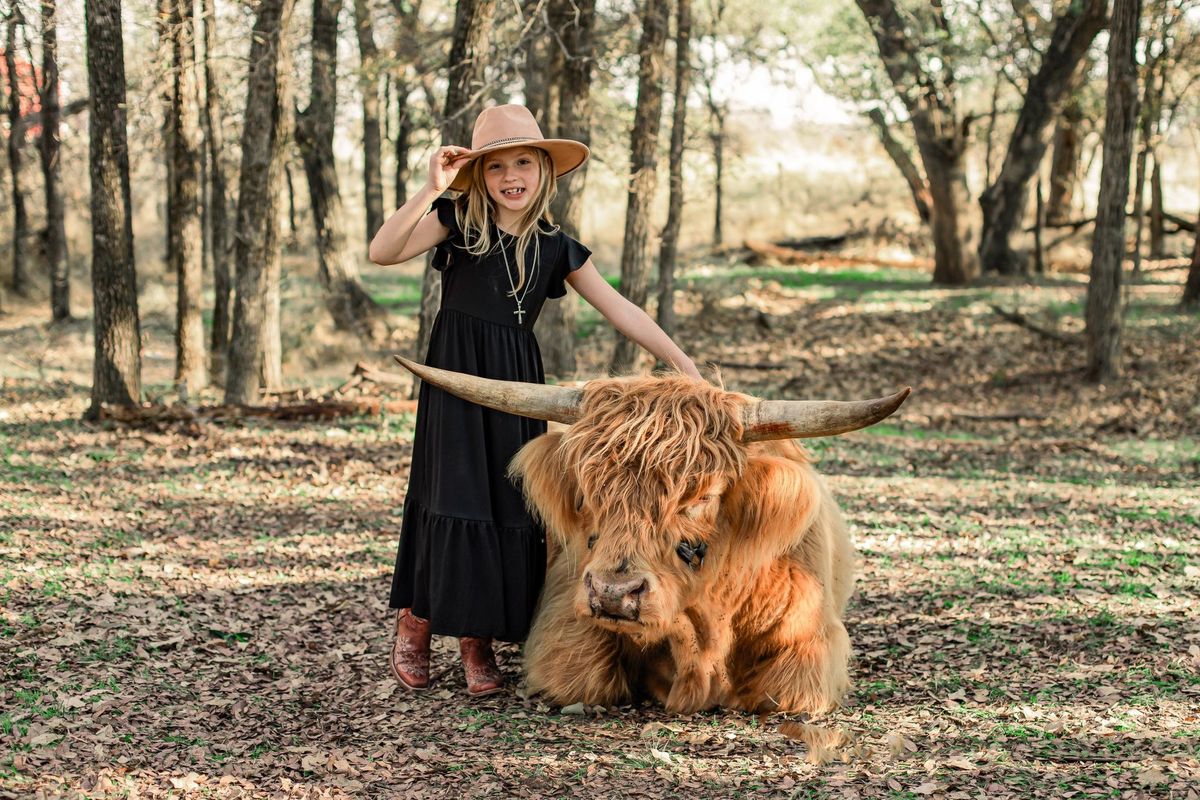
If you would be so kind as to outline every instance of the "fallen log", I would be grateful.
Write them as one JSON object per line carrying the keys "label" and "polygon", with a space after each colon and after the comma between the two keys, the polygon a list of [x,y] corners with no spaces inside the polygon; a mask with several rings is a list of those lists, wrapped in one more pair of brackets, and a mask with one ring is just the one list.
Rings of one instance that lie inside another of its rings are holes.
{"label": "fallen log", "polygon": [[1039,335],[1061,343],[1074,343],[1074,339],[1067,335],[1038,326],[1022,314],[1018,312],[1010,312],[994,304],[990,306],[993,311],[1007,321],[1027,329]]}
{"label": "fallen log", "polygon": [[1042,421],[1048,419],[1048,415],[1030,411],[1016,411],[1008,413],[991,413],[985,414],[966,412],[951,412],[951,417],[972,421],[1021,421],[1025,420]]}
{"label": "fallen log", "polygon": [[[1163,212],[1163,218],[1177,226],[1176,230],[1169,233],[1187,232],[1191,233],[1196,231],[1197,227],[1196,223],[1178,215],[1168,212]],[[1095,222],[1095,216],[1076,220],[1064,220],[1051,223],[1044,223],[1043,228],[1069,228],[1075,231],[1087,225]],[[1036,226],[1029,226],[1024,228],[1024,233],[1032,233]],[[1130,218],[1136,216],[1130,211],[1126,216]]]}
{"label": "fallen log", "polygon": [[225,421],[249,418],[268,419],[284,421],[315,420],[328,420],[349,416],[368,416],[382,413],[397,414],[416,412],[416,400],[391,401],[380,398],[362,398],[349,400],[323,400],[267,406],[241,405],[221,405],[192,407],[181,404],[167,405],[155,404],[135,406],[102,404],[98,419],[111,421],[135,427]]}
{"label": "fallen log", "polygon": [[399,385],[407,388],[412,386],[412,380],[411,376],[392,373],[373,367],[362,362],[357,362],[352,370],[351,377],[334,391],[334,395],[341,395],[349,389],[354,388],[365,382],[387,385]]}
{"label": "fallen log", "polygon": [[853,238],[861,238],[866,232],[847,232],[841,234],[812,236],[793,239],[787,239],[776,242],[777,246],[798,250],[826,250],[842,246]]}
{"label": "fallen log", "polygon": [[798,250],[772,243],[746,239],[744,246],[753,254],[749,262],[753,264],[771,261],[786,265],[806,265],[819,264],[830,267],[861,266],[877,266],[894,268],[923,270],[932,269],[932,261],[928,259],[916,258],[909,260],[847,255],[825,251],[810,251]]}

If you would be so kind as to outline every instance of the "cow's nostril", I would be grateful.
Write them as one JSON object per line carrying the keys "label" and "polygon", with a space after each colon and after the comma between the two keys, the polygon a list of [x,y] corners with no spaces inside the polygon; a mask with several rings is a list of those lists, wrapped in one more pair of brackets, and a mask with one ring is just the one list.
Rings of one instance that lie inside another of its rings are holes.
{"label": "cow's nostril", "polygon": [[610,581],[595,577],[589,572],[584,575],[584,586],[592,616],[601,616],[615,619],[638,620],[640,613],[640,609],[643,597],[649,588],[648,578],[644,576],[632,580],[620,581]]}

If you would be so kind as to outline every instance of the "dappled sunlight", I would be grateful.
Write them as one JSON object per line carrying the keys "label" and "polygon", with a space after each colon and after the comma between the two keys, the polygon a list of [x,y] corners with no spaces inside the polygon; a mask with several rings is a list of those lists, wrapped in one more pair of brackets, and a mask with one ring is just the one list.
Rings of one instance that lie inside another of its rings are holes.
{"label": "dappled sunlight", "polygon": [[[1183,325],[1166,306],[1174,286],[1137,286],[1129,333],[1134,375],[1125,386],[1091,387],[1078,382],[1078,353],[995,316],[991,304],[1015,308],[1072,337],[1081,329],[1080,282],[1060,275],[1046,285],[945,290],[860,269],[789,276],[786,269],[752,270],[707,307],[701,285],[687,289],[680,333],[701,359],[719,362],[728,387],[763,397],[866,397],[909,384],[915,393],[899,414],[874,428],[805,443],[840,502],[861,557],[858,581],[845,616],[853,647],[852,688],[840,710],[803,721],[723,712],[676,718],[651,705],[564,710],[514,693],[468,702],[454,639],[435,636],[432,691],[407,695],[386,672],[392,622],[386,599],[410,465],[411,415],[305,423],[232,422],[156,430],[81,424],[88,376],[56,362],[53,380],[5,379],[0,434],[0,651],[4,657],[1,768],[18,792],[80,798],[128,796],[418,797],[432,786],[458,797],[566,796],[649,782],[676,796],[792,795],[810,786],[871,796],[975,795],[992,787],[1070,785],[1099,791],[1200,779],[1191,743],[1200,733],[1194,710],[1200,694],[1200,623],[1195,612],[1200,522],[1200,433],[1192,411],[1198,367]],[[582,375],[604,374],[612,335],[601,329],[583,342]],[[521,681],[521,649],[504,644],[499,663],[513,687]],[[412,277],[377,287],[410,303]],[[91,346],[82,328],[64,336],[64,346]]]}

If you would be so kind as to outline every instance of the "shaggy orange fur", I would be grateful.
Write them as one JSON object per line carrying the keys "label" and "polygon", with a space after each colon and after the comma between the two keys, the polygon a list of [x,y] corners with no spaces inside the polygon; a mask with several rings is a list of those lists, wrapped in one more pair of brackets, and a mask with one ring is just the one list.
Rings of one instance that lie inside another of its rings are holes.
{"label": "shaggy orange fur", "polygon": [[[679,713],[723,705],[753,711],[822,711],[835,706],[849,686],[847,666],[851,646],[841,618],[852,589],[855,555],[837,505],[803,449],[791,441],[742,444],[741,408],[753,399],[679,377],[596,380],[586,384],[580,419],[563,432],[551,432],[529,443],[516,455],[511,470],[553,539],[546,583],[524,654],[529,687],[558,703],[620,704],[639,696],[653,697]],[[645,579],[634,620],[597,615],[589,600],[590,579],[625,581]],[[704,562],[694,568],[675,553],[679,542],[707,545]]]}

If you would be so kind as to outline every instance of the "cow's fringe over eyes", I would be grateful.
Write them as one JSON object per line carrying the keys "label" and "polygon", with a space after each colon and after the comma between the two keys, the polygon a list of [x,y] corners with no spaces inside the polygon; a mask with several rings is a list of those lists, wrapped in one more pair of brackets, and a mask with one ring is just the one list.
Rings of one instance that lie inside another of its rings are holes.
{"label": "cow's fringe over eyes", "polygon": [[614,515],[629,522],[650,516],[659,519],[676,509],[697,490],[696,479],[701,476],[734,476],[745,469],[746,451],[740,441],[743,431],[740,409],[751,399],[679,376],[656,376],[589,381],[585,386],[580,420],[563,436],[559,446],[563,462],[576,466],[578,486],[584,498],[596,498],[605,516]]}

